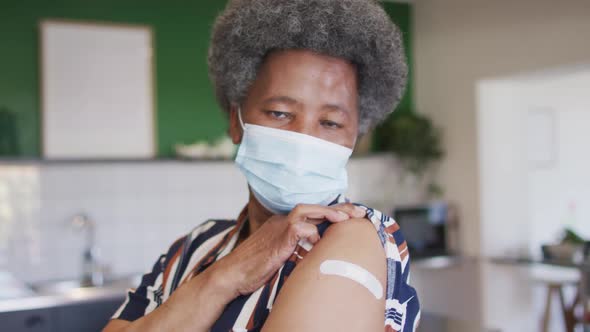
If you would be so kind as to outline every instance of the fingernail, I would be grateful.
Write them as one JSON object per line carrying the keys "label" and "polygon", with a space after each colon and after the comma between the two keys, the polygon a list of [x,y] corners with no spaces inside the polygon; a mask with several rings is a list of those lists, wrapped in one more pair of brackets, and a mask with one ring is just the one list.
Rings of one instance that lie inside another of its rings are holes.
{"label": "fingernail", "polygon": [[359,206],[356,206],[354,207],[355,215],[359,217],[364,217],[366,213],[364,209],[363,208]]}

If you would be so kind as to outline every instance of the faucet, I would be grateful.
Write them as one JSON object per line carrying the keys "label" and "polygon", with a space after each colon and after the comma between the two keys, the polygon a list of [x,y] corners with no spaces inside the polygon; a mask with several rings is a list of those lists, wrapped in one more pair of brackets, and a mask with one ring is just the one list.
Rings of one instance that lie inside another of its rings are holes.
{"label": "faucet", "polygon": [[70,224],[74,229],[85,232],[85,244],[83,253],[82,264],[81,285],[85,287],[96,286],[102,286],[104,283],[104,278],[103,267],[100,263],[99,258],[99,249],[95,243],[95,224],[85,213],[80,213],[71,218]]}

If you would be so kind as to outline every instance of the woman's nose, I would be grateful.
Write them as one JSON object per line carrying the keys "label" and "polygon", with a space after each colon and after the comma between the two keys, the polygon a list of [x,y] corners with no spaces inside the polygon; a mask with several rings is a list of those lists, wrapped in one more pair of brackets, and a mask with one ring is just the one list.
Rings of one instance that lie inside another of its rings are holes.
{"label": "woman's nose", "polygon": [[309,117],[301,116],[297,116],[292,122],[290,127],[289,130],[303,134],[309,135],[312,136],[317,136],[316,129],[317,129],[314,125],[315,122]]}

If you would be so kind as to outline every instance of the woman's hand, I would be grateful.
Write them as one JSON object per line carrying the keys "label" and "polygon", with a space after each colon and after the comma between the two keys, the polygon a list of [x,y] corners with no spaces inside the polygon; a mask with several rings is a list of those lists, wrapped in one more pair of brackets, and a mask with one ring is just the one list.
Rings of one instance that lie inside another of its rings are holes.
{"label": "woman's hand", "polygon": [[327,207],[318,205],[310,205],[302,204],[298,205],[287,215],[274,215],[261,225],[259,229],[250,236],[227,256],[220,260],[211,267],[216,270],[216,274],[236,296],[252,293],[266,282],[284,263],[292,254],[300,240],[305,240],[313,244],[320,240],[316,225],[326,220],[333,222],[339,222],[354,218],[362,218],[365,214],[365,210],[348,203],[344,203]]}

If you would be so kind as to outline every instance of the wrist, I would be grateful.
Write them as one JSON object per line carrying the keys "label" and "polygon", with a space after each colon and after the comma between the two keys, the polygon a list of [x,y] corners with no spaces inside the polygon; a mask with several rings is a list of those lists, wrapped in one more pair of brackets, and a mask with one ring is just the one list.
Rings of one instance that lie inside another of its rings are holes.
{"label": "wrist", "polygon": [[203,273],[206,280],[207,288],[211,290],[213,294],[217,294],[228,303],[240,295],[239,290],[239,280],[236,278],[238,274],[233,271],[232,266],[228,265],[228,261],[225,259],[221,259],[212,265],[205,271]]}

